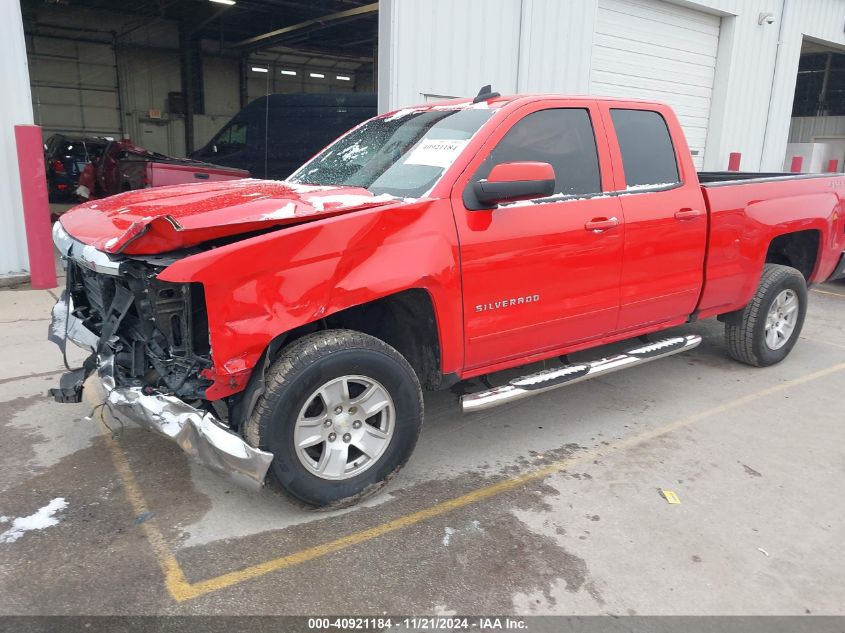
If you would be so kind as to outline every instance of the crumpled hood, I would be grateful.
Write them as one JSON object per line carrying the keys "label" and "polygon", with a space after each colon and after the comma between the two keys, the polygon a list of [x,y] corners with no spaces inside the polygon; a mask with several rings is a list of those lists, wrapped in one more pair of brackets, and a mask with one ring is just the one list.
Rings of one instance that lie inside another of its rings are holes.
{"label": "crumpled hood", "polygon": [[203,183],[138,190],[87,203],[74,208],[61,217],[61,224],[72,237],[107,253],[152,254],[170,251],[218,238],[284,225],[294,224],[391,203],[399,200],[387,194],[375,196],[363,188],[308,186],[276,181],[246,179],[213,183]]}

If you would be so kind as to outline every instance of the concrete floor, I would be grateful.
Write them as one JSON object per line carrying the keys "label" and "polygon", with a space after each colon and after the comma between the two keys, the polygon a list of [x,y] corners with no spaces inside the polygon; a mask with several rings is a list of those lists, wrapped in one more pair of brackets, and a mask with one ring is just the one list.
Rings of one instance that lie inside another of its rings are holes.
{"label": "concrete floor", "polygon": [[[461,417],[453,392],[426,395],[427,421],[412,461],[382,494],[353,509],[328,513],[300,509],[268,490],[248,491],[188,461],[178,448],[157,436],[127,425],[113,441],[98,423],[84,420],[92,405],[61,405],[44,397],[62,370],[60,354],[45,338],[53,297],[47,291],[7,290],[0,297],[0,614],[452,614],[844,614],[842,556],[845,478],[845,283],[816,287],[802,339],[787,362],[762,371],[730,362],[723,350],[721,325],[712,320],[677,330],[704,334],[704,344],[692,352],[473,416]],[[66,502],[42,528],[8,536],[16,518],[30,516],[60,497]],[[682,503],[670,506],[658,490],[675,490]],[[543,476],[518,477],[544,467]]]}

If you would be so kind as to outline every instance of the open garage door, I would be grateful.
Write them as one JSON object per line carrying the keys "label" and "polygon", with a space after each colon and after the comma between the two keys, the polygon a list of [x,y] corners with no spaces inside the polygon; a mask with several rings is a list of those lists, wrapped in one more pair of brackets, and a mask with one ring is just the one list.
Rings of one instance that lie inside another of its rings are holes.
{"label": "open garage door", "polygon": [[674,108],[684,129],[697,168],[701,169],[707,133],[720,28],[720,17],[657,0],[599,0],[591,74],[591,93],[599,95],[651,99],[666,102]]}

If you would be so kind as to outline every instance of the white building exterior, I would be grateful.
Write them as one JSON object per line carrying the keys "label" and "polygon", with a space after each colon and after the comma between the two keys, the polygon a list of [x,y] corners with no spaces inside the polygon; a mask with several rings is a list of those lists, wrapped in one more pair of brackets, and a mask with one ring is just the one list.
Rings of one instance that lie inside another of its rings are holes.
{"label": "white building exterior", "polygon": [[741,152],[743,170],[781,170],[789,136],[793,97],[802,42],[805,37],[832,47],[845,48],[845,0],[380,0],[379,75],[380,110],[385,111],[443,96],[472,96],[485,83],[502,93],[547,92],[647,98],[668,102],[678,113],[699,167],[708,170],[727,169],[729,152]]}
{"label": "white building exterior", "polygon": [[3,35],[0,39],[0,57],[3,61],[2,79],[4,94],[0,102],[0,275],[28,271],[28,259],[22,208],[20,181],[14,131],[14,125],[34,123],[29,86],[29,78],[20,5],[16,0],[12,2],[0,2],[0,22],[3,26]]}
{"label": "white building exterior", "polygon": [[[378,89],[381,111],[445,97],[472,96],[487,82],[501,93],[550,92],[648,98],[667,102],[676,109],[700,169],[725,170],[730,152],[741,152],[743,170],[781,170],[789,142],[801,144],[845,136],[845,117],[806,118],[789,126],[802,40],[845,51],[845,0],[380,0],[379,17]],[[177,46],[175,31],[165,37],[142,28],[132,31],[121,57],[102,43],[64,42],[31,35],[25,42],[18,0],[0,1],[4,37],[0,41],[5,95],[0,107],[0,276],[28,271],[28,266],[13,125],[37,122],[49,130],[78,125],[105,133],[122,132],[152,147],[178,155],[184,150],[181,120],[148,120],[150,110],[164,110],[168,92],[180,89],[177,58],[172,53],[145,49],[151,46]],[[237,62],[209,57],[205,64],[219,81],[206,83],[206,114],[194,117],[197,142],[202,143],[237,110]],[[52,85],[68,81],[78,88],[72,100],[61,96]],[[122,77],[119,102],[116,69]]]}

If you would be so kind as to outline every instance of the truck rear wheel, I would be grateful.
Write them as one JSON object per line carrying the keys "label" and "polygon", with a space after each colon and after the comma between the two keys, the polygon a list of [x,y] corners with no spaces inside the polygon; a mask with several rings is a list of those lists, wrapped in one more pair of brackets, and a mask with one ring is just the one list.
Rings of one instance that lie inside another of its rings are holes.
{"label": "truck rear wheel", "polygon": [[266,374],[266,390],[244,426],[244,435],[249,444],[274,453],[269,475],[290,496],[309,505],[339,507],[353,503],[375,492],[387,482],[408,459],[416,443],[422,425],[423,403],[420,385],[414,370],[396,350],[372,336],[347,330],[328,330],[303,337],[284,349]]}
{"label": "truck rear wheel", "polygon": [[799,271],[787,266],[775,264],[765,264],[758,289],[750,303],[725,324],[725,335],[727,348],[731,357],[741,362],[758,367],[770,366],[779,362],[787,356],[797,341],[805,319],[808,297],[805,279]]}

